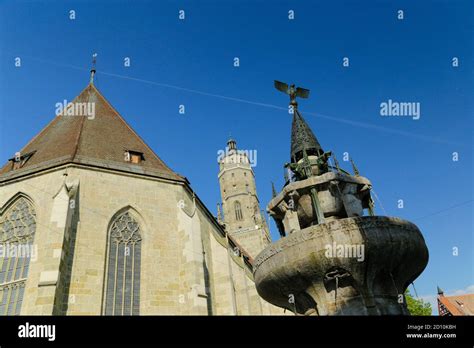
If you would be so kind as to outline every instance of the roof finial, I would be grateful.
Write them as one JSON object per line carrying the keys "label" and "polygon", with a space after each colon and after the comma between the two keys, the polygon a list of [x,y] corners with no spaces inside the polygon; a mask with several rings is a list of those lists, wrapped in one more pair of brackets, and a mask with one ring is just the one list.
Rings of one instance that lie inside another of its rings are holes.
{"label": "roof finial", "polygon": [[94,78],[95,72],[96,74],[96,69],[95,69],[97,53],[95,53],[91,56],[93,57],[92,62],[92,67],[90,71],[91,75],[90,76],[90,84],[93,84]]}

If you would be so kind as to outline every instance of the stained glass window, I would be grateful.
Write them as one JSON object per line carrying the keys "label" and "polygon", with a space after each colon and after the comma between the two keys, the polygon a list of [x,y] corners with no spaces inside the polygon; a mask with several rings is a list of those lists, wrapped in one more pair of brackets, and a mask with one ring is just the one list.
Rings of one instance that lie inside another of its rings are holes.
{"label": "stained glass window", "polygon": [[21,309],[26,281],[28,274],[30,260],[33,253],[33,241],[36,228],[36,215],[33,206],[23,197],[19,197],[0,220],[0,315],[19,315]]}
{"label": "stained glass window", "polygon": [[140,227],[138,223],[129,212],[125,212],[117,217],[113,222],[109,231],[108,252],[108,260],[106,274],[105,315],[139,315],[140,277],[141,247],[141,240]]}

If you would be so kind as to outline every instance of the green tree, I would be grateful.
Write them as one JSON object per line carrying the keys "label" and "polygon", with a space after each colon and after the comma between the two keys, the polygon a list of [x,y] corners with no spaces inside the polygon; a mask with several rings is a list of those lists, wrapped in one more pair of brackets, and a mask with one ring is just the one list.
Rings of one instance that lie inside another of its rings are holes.
{"label": "green tree", "polygon": [[429,302],[425,302],[421,299],[415,299],[410,293],[408,289],[405,292],[405,297],[407,302],[407,306],[409,311],[411,315],[416,316],[431,316],[432,314],[432,310],[431,305]]}

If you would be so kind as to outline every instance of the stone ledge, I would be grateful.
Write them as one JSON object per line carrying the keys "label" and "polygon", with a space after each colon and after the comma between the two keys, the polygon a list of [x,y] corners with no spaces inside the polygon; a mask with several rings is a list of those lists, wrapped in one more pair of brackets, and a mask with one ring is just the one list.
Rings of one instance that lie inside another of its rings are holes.
{"label": "stone ledge", "polygon": [[49,286],[56,285],[59,278],[59,271],[42,271],[40,274],[40,278],[38,283],[38,287],[45,286]]}

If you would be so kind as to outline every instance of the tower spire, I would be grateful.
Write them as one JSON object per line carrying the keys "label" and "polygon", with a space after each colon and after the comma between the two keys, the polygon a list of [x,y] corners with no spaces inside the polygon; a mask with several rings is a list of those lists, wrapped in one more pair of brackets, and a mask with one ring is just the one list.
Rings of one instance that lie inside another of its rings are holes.
{"label": "tower spire", "polygon": [[323,154],[324,152],[315,136],[299,112],[297,106],[296,97],[304,98],[308,98],[310,91],[301,87],[297,87],[293,84],[289,86],[288,84],[275,80],[274,85],[276,89],[290,96],[290,105],[293,115],[291,139],[291,163],[297,163],[304,157],[303,153],[305,150],[308,156],[314,155],[319,156]]}
{"label": "tower spire", "polygon": [[96,61],[97,53],[95,53],[91,56],[93,57],[92,62],[92,66],[90,72],[90,84],[93,84],[94,80],[94,76],[96,72],[96,70],[95,65],[96,67]]}

